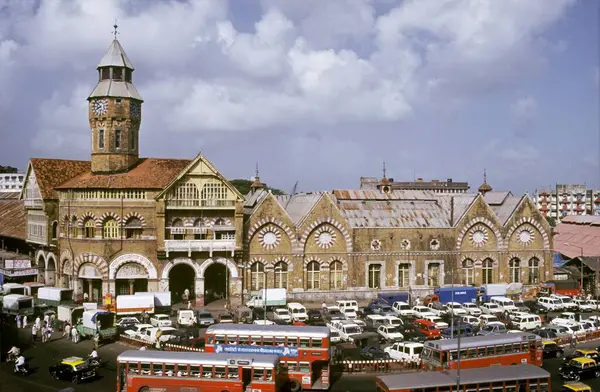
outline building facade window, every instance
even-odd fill
[[[52,224],[51,229],[51,238],[54,240],[56,240],[58,236],[58,222],[54,221]]]
[[[141,239],[142,235],[142,222],[136,217],[132,217],[126,222],[125,227],[125,237],[128,239]]]
[[[536,284],[540,283],[540,272],[539,261],[538,259],[534,257],[534,258],[530,259],[528,264],[529,274],[529,283],[532,284]]]
[[[211,181],[204,184],[202,188],[201,195],[201,200],[226,200],[228,195],[228,189],[226,185],[221,182]]]
[[[467,259],[462,262],[463,275],[463,282],[461,282],[465,285],[470,285],[474,283],[474,270],[473,261],[471,259]]]
[[[90,218],[88,218],[84,223],[84,237],[87,238],[94,238],[95,236],[96,224],[94,220]]]
[[[398,285],[399,287],[408,288],[410,285],[410,264],[408,263],[402,263],[398,265]]]
[[[98,131],[98,148],[100,149],[104,149],[105,143],[105,136],[103,128]]]
[[[427,281],[428,286],[433,287],[439,287],[440,279],[440,263],[429,263],[427,267],[428,277],[428,283]]]
[[[275,278],[274,285],[275,288],[287,288],[288,263],[281,261],[275,264],[274,273]]]
[[[251,290],[260,290],[265,288],[265,268],[263,263],[259,262],[256,262],[251,265],[250,273],[251,271]]]
[[[320,267],[319,263],[315,261],[312,261],[308,263],[306,270],[306,284],[308,290],[316,289],[320,289]]]
[[[377,289],[381,288],[381,264],[370,264],[368,267],[368,287],[373,289]]]
[[[27,237],[28,241],[43,244],[47,244],[48,240],[47,233],[48,221],[46,215],[42,212],[37,212],[29,211],[27,219],[28,229],[28,233]]]
[[[482,264],[482,284],[492,284],[493,282],[493,261],[490,259],[485,259]]]
[[[185,238],[185,228],[181,219],[177,218],[178,219],[174,219],[171,225],[170,230],[170,235],[172,240],[184,240]]]
[[[108,239],[115,239],[120,237],[120,230],[118,222],[113,218],[108,218],[105,222],[103,226],[103,238]]]
[[[118,150],[119,149],[121,148],[121,139],[122,135],[121,130],[115,130],[114,137],[114,148]]]
[[[333,261],[330,265],[329,272],[330,282],[330,289],[342,289],[342,284],[343,274],[342,270],[343,264],[339,261]]]
[[[510,280],[513,283],[519,283],[520,281],[521,268],[520,267],[520,260],[516,258],[514,258],[509,262],[509,266]]]
[[[77,238],[79,234],[79,229],[77,223],[77,217],[73,216],[70,225],[70,234],[72,238]]]

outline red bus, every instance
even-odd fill
[[[195,352],[178,352],[129,350],[120,354],[117,359],[117,392],[147,392],[151,391],[170,392],[192,391],[213,392],[244,392],[249,390],[259,392],[274,392],[281,391],[288,382],[287,374],[279,372],[279,357],[272,355],[259,355],[211,354]]]
[[[456,370],[440,372],[429,372],[425,374],[421,372],[402,373],[379,376],[376,378],[377,392],[454,392],[458,391],[499,392],[551,392],[551,374],[540,367],[529,364],[512,366],[469,369],[461,370],[459,379]],[[459,383],[459,389],[456,388]]]
[[[540,337],[531,333],[520,332],[482,336],[466,337],[460,338],[460,347],[458,338],[425,342],[421,357],[423,370],[437,370],[456,369],[459,358],[459,346],[460,348],[460,365],[461,369],[484,367],[499,365],[531,364],[542,366],[543,350]]]
[[[206,352],[248,354],[272,354],[279,355],[282,364],[286,366],[290,382],[290,391],[295,392],[305,389],[326,390],[330,388],[330,331],[328,327],[280,325],[228,324],[215,324],[206,329]]]

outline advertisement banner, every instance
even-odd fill
[[[36,275],[38,274],[38,270],[34,268],[32,269],[22,269],[14,270],[0,269],[0,272],[6,276],[7,277],[16,277],[21,276]]]
[[[9,259],[4,261],[4,268],[7,269],[19,269],[32,268],[31,265],[31,261],[26,259]]]
[[[273,346],[263,346],[241,345],[233,345],[215,344],[215,353],[247,354],[276,355],[287,357],[298,357],[298,348],[293,347]]]

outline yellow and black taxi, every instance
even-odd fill
[[[582,357],[572,359],[561,367],[559,369],[559,373],[562,378],[567,380],[578,381],[582,379],[591,378],[596,378],[600,377],[600,369],[597,364],[596,361],[590,358]]]
[[[583,383],[579,382],[572,382],[574,383],[569,383],[565,384],[561,387],[560,392],[592,392],[592,391],[591,387]]]
[[[597,350],[593,349],[578,349],[573,352],[573,354],[564,358],[565,362],[567,362],[575,358],[588,358],[592,359],[597,362],[600,362],[600,354]]]
[[[542,342],[543,354],[543,358],[560,358],[564,356],[564,349],[559,345],[555,342],[551,340],[543,340]]]
[[[84,380],[93,379],[96,377],[96,371],[87,365],[86,361],[79,357],[69,357],[64,359],[59,363],[50,367],[49,371],[52,378],[58,380],[66,380],[71,382],[77,384]]]

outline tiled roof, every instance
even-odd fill
[[[57,189],[102,189],[106,188],[123,189],[162,189],[169,185],[180,173],[184,169],[190,164],[191,160],[187,159],[141,158],[136,166],[126,172],[111,174],[94,174],[89,170],[61,184]]]
[[[57,194],[54,189],[59,185],[85,172],[90,170],[90,161],[83,161],[56,159],[32,158],[30,162],[33,168],[38,185],[43,199],[58,199]]]
[[[569,217],[564,219],[554,230],[555,234],[554,239],[554,243],[555,251],[560,253],[570,258],[581,256],[581,250],[579,247],[583,248],[583,256],[600,256],[600,224],[592,222],[600,221],[599,217],[588,217],[582,216],[580,217]],[[579,223],[589,221],[589,223]],[[599,218],[597,219],[588,219],[590,218]]]
[[[0,198],[0,236],[16,238],[25,240],[27,231],[27,214],[24,205],[24,201],[19,199],[17,193],[17,198]]]

